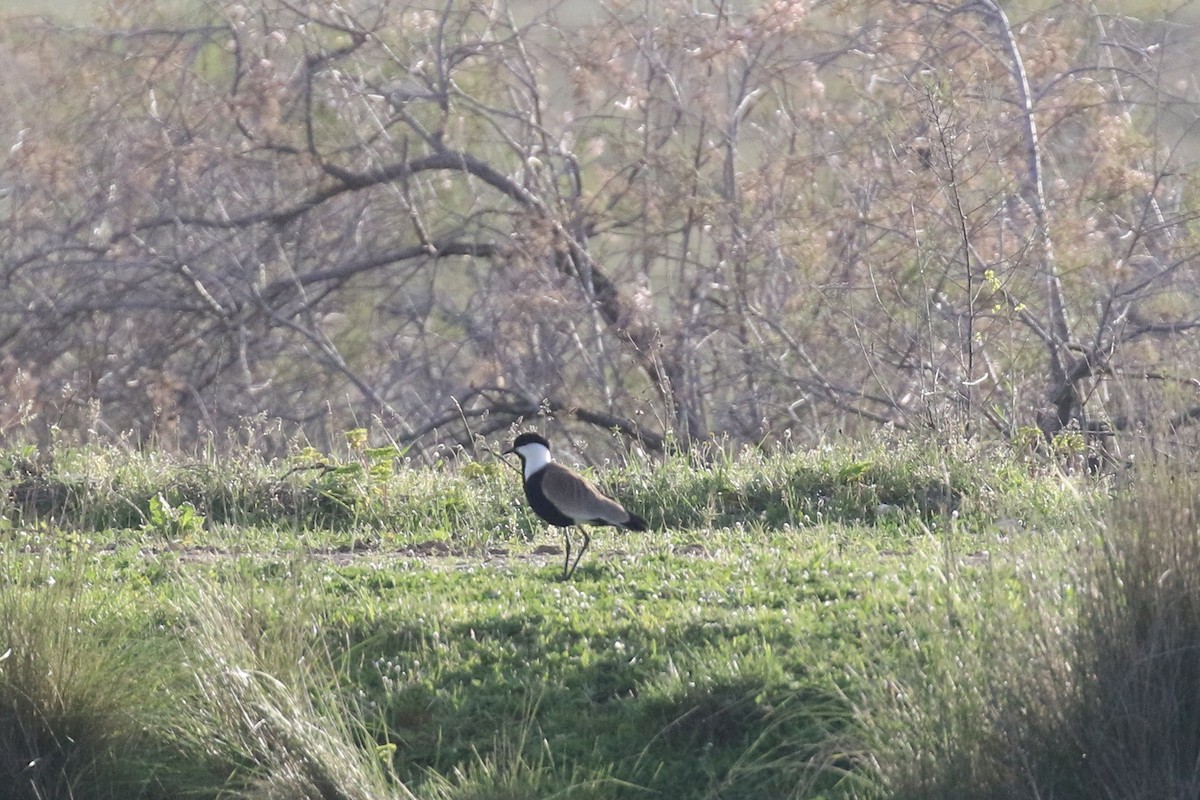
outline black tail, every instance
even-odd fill
[[[627,529],[637,531],[646,531],[650,528],[647,522],[644,518],[632,513],[629,513],[629,519],[622,525]]]

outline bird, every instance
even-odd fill
[[[646,531],[650,527],[644,518],[628,511],[619,503],[601,493],[576,471],[552,461],[549,441],[538,433],[528,432],[517,435],[512,446],[503,453],[517,453],[522,463],[524,493],[531,508],[540,518],[552,525],[563,528],[565,543],[565,555],[562,580],[569,580],[590,543],[590,535],[583,524],[605,524],[636,531]],[[583,534],[583,542],[572,564],[570,527],[578,527]]]

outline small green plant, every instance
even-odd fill
[[[855,483],[863,479],[872,467],[871,461],[854,461],[843,466],[838,469],[838,478],[839,482],[849,484]]]
[[[404,456],[404,449],[391,445],[368,447],[366,429],[352,429],[345,434],[350,453],[345,459],[325,454],[309,446],[290,456],[284,478],[292,485],[299,483],[299,492],[315,500],[306,512],[312,523],[325,526],[347,526],[380,521],[389,515],[392,490],[397,474],[397,465]]]
[[[205,517],[197,511],[193,503],[185,501],[174,505],[159,491],[150,498],[146,521],[142,527],[143,532],[150,533],[172,541],[191,542],[198,532],[203,530],[205,523]]]
[[[1077,429],[1066,429],[1056,433],[1051,442],[1053,452],[1060,457],[1067,457],[1081,455],[1087,451],[1087,444],[1086,439],[1082,432]]]

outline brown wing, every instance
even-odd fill
[[[631,517],[620,504],[604,496],[582,477],[570,469],[555,463],[546,466],[542,484],[542,491],[551,502],[570,517],[582,521],[596,520],[615,525],[625,524]]]

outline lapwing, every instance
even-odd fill
[[[620,504],[602,494],[584,478],[574,471],[553,461],[548,441],[538,433],[523,433],[516,438],[512,446],[505,453],[516,453],[522,461],[524,490],[529,505],[539,517],[552,525],[564,528],[565,556],[562,579],[567,580],[572,576],[579,562],[590,543],[590,535],[582,524],[598,524],[611,525],[637,531],[648,530],[647,520],[628,511]],[[570,530],[571,526],[578,526],[583,534],[583,542],[572,564]]]

